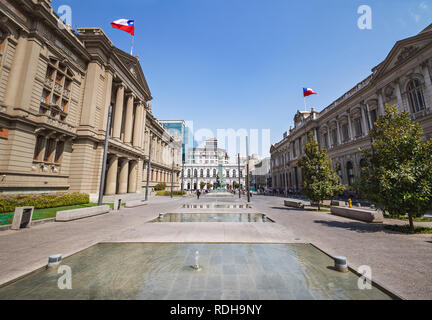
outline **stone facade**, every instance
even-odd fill
[[[109,105],[113,106],[105,189],[106,195],[140,193],[146,185],[150,137],[153,137],[153,155],[151,187],[160,182],[169,182],[174,162],[174,181],[178,189],[181,157],[172,137],[152,114],[151,103],[152,97],[138,59],[116,48],[101,28],[79,28],[77,32],[62,24],[53,11],[50,0],[0,0],[0,193],[76,191],[98,196]]]
[[[413,120],[419,123],[424,130],[426,139],[432,138],[432,25],[417,35],[397,42],[385,60],[372,70],[372,74],[321,112],[314,109],[310,112],[297,112],[294,121],[295,125],[284,136],[283,140],[271,147],[271,170],[273,189],[278,189],[285,192],[289,190],[301,190],[303,184],[301,171],[298,165],[298,160],[303,157],[308,132],[313,132],[315,138],[319,143],[321,148],[327,149],[329,156],[332,160],[335,169],[341,178],[341,182],[351,186],[361,172],[362,158],[359,148],[367,149],[371,147],[371,140],[369,132],[378,118],[384,114],[385,104],[397,105],[400,111],[406,111],[411,114]]]

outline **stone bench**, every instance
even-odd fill
[[[331,207],[331,213],[334,215],[343,217],[355,220],[371,223],[384,223],[384,218],[382,211],[373,211],[356,208],[340,207]]]
[[[286,207],[290,207],[295,208],[304,209],[305,205],[302,202],[289,200],[285,200],[284,203]]]
[[[321,205],[326,206],[330,206],[332,205],[332,201],[330,200],[324,200],[321,204]],[[311,201],[311,206],[318,206],[318,202],[315,202]]]
[[[148,204],[146,200],[144,199],[140,199],[142,200],[131,200],[126,202],[125,204],[125,208],[133,208],[143,206]]]
[[[341,207],[345,207],[347,206],[345,201],[332,200],[330,203],[330,206]]]
[[[65,211],[61,211],[57,212],[56,219],[57,222],[66,222],[81,219],[87,218],[99,215],[105,214],[110,212],[110,206],[106,205],[102,206],[100,206],[78,209]]]

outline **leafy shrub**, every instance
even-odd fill
[[[90,198],[88,194],[78,193],[58,193],[56,194],[39,194],[17,195],[8,195],[0,196],[0,213],[4,213],[13,212],[16,207],[24,207],[29,206],[38,209],[54,208],[58,207],[79,205],[83,204],[87,204],[90,202]]]
[[[157,194],[157,196],[171,196],[171,192],[169,191],[159,191],[155,194]],[[184,190],[183,193],[180,191],[174,191],[173,194],[175,196],[181,196],[186,194],[186,193]]]
[[[157,184],[154,188],[155,191],[162,191],[166,190],[167,186],[166,183],[161,183]]]

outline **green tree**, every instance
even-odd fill
[[[155,191],[162,191],[166,190],[167,186],[166,183],[161,183],[157,184],[154,188]]]
[[[319,148],[318,142],[315,140],[312,131],[308,135],[308,142],[305,147],[305,155],[299,162],[299,166],[302,170],[304,179],[303,188],[304,194],[312,201],[318,203],[318,210],[321,210],[321,204],[325,199],[330,198],[345,191],[345,186],[340,184],[340,178],[332,168],[332,163],[327,154],[327,150]]]
[[[200,189],[203,190],[206,185],[206,183],[205,182],[201,182],[200,185]]]
[[[366,162],[363,166],[359,189],[363,196],[380,208],[393,216],[408,215],[411,231],[415,233],[414,218],[424,216],[428,210],[432,208],[432,141],[422,141],[423,132],[419,124],[413,122],[407,112],[398,113],[396,106],[391,107],[386,105],[385,115],[378,120],[375,127],[370,133],[373,140],[372,150],[362,150]]]

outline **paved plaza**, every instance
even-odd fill
[[[192,210],[182,209],[185,204],[198,203],[195,198],[152,198],[147,206],[133,209],[124,209],[119,212],[66,223],[48,223],[18,232],[14,231],[0,232],[0,286],[46,265],[48,256],[59,253],[66,257],[81,251],[101,242],[136,243],[289,243],[310,243],[332,256],[343,255],[347,257],[352,268],[356,269],[363,265],[371,266],[373,273],[373,280],[400,297],[407,299],[432,299],[432,277],[431,273],[432,249],[432,235],[403,235],[384,230],[384,225],[373,225],[333,216],[326,213],[318,213],[302,210],[291,210],[283,206],[283,198],[258,196],[252,199],[252,209],[243,209],[250,213],[262,213],[276,223],[240,223],[236,222],[148,223],[165,213],[180,213]],[[199,203],[205,204],[217,201],[227,203],[242,203],[246,199],[226,198],[216,200],[203,197]],[[217,212],[224,209],[211,209],[210,212]],[[202,209],[194,209],[197,213]]]

